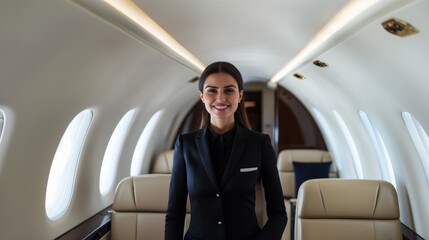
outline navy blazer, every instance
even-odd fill
[[[178,136],[175,146],[174,160],[170,186],[168,206],[166,217],[165,234],[165,240],[177,240],[183,237],[184,222],[186,211],[186,205],[188,193],[191,207],[191,217],[190,226],[185,236],[185,240],[197,239],[204,240],[276,240],[281,238],[287,222],[286,212],[276,162],[276,157],[269,136],[252,131],[237,124],[231,156],[219,185],[210,155],[210,147],[208,137],[208,126],[196,131]],[[265,192],[267,214],[269,218],[263,229],[259,227],[255,211],[255,187],[259,179],[261,179]]]

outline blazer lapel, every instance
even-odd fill
[[[224,186],[229,178],[231,177],[238,165],[241,159],[242,154],[246,146],[247,142],[247,129],[246,129],[239,124],[237,124],[236,134],[234,140],[231,155],[221,180],[221,185]]]
[[[207,174],[214,187],[219,191],[219,187],[217,181],[216,175],[214,169],[211,159],[210,154],[209,141],[207,135],[207,126],[200,131],[199,131],[195,137],[196,144],[197,146],[201,161],[202,161]]]

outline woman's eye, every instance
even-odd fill
[[[229,89],[225,89],[224,93],[225,92],[227,94],[232,94],[236,91],[235,90],[231,88]]]
[[[208,88],[207,93],[212,94],[213,94],[217,93],[216,89],[209,89]]]

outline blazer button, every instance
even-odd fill
[[[221,220],[220,222],[219,220],[218,225],[222,225],[223,224]]]
[[[216,197],[219,198],[220,198],[220,194],[216,194]]]

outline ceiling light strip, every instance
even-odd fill
[[[352,0],[332,18],[324,28],[316,34],[314,38],[290,61],[278,72],[270,79],[270,83],[276,83],[306,64],[311,62],[323,52],[337,44],[365,26],[375,19],[393,10],[403,6],[415,0],[400,1],[386,0],[368,0],[364,1],[360,0]]]
[[[150,47],[159,52],[193,70],[198,73],[200,73],[204,70],[205,65],[179,43],[153,20],[146,14],[136,4],[130,0],[73,0],[78,4],[119,28],[130,34]]]

